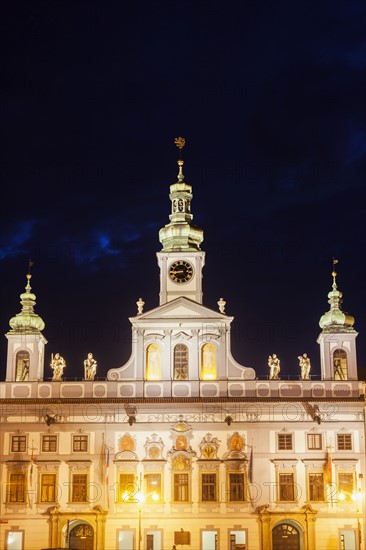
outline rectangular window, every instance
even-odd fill
[[[7,502],[12,503],[10,502],[17,503],[21,503],[25,502],[26,492],[26,484],[25,486],[26,480],[25,473],[11,473],[9,477],[9,481],[7,489]]]
[[[231,502],[240,501],[245,501],[244,478],[244,473],[229,473],[229,499]]]
[[[337,434],[337,449],[340,450],[352,450],[352,435],[350,434]]]
[[[12,436],[11,441],[11,452],[25,452],[26,450],[26,436]]]
[[[72,477],[72,502],[87,502],[87,474],[74,474]]]
[[[212,474],[202,474],[202,502],[215,502],[217,498],[216,495],[216,473]]]
[[[73,438],[73,452],[87,452],[88,450],[88,436],[86,435],[74,435]]]
[[[279,482],[279,501],[295,501],[294,484],[294,475],[291,473],[280,473],[278,478]]]
[[[354,489],[354,472],[338,472],[338,498],[345,500],[351,500]]]
[[[40,497],[41,502],[56,502],[56,474],[42,474],[41,477],[41,499]]]
[[[57,450],[57,436],[55,435],[44,435],[46,436],[42,436],[42,452],[56,452]]]
[[[309,501],[316,501],[320,502],[324,501],[324,477],[323,473],[309,473],[308,482],[309,480]]]
[[[145,474],[146,500],[148,502],[157,502],[161,500],[161,474]]]
[[[293,434],[284,433],[280,433],[279,435],[278,433],[278,450],[293,450]]]
[[[135,479],[134,473],[121,473],[119,478],[120,482],[120,486],[119,491],[120,496],[119,501],[122,502],[137,502],[136,494],[138,493],[138,488]]]
[[[174,502],[189,502],[189,473],[183,473],[177,474],[177,472],[174,476]]]
[[[308,434],[307,435],[307,445],[309,450],[322,450],[322,434],[316,433],[310,433]]]
[[[5,531],[5,550],[17,550],[24,549],[24,530],[19,530],[15,531]]]

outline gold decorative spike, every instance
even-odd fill
[[[175,145],[181,150],[185,145],[185,138],[181,137],[178,137],[174,139],[174,141]]]
[[[336,283],[336,279],[337,273],[335,270],[335,266],[339,261],[339,260],[334,258],[332,259],[333,269],[332,273],[333,281],[333,285],[337,284]]]

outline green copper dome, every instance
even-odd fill
[[[355,321],[354,317],[342,311],[341,307],[342,303],[342,292],[338,290],[336,282],[336,273],[334,270],[332,274],[333,280],[332,291],[328,293],[328,302],[330,305],[330,310],[321,317],[319,324],[323,331],[331,333],[338,332],[354,332],[353,326]]]
[[[170,198],[172,205],[171,213],[169,217],[170,223],[168,224],[159,231],[159,239],[163,246],[162,251],[168,252],[185,251],[199,251],[201,242],[203,241],[203,230],[197,227],[192,224],[193,215],[191,213],[192,186],[184,182],[184,177],[182,169],[184,161],[178,160],[179,171],[178,176],[178,182],[170,186]]]
[[[9,322],[11,329],[8,333],[37,334],[44,330],[45,324],[41,317],[36,314],[33,309],[35,304],[36,296],[32,293],[30,284],[31,274],[29,273],[26,275],[27,279],[27,284],[25,288],[25,292],[20,295],[22,308],[21,312],[14,317],[11,318]]]

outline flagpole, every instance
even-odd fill
[[[34,450],[33,441],[32,439],[32,443],[31,452],[32,450],[30,462],[29,479],[29,488],[32,488],[33,484],[33,474],[34,454]],[[28,490],[28,499],[29,507],[31,507],[32,509],[33,504],[33,500],[31,500],[31,497],[30,490]]]

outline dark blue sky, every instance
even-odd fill
[[[331,287],[332,257],[338,258],[338,284],[344,295],[344,309],[357,318],[359,366],[366,367],[365,200],[366,122],[365,118],[366,8],[363,1],[206,2],[158,2],[46,1],[8,2],[2,13],[1,118],[3,141],[1,149],[2,187],[0,267],[1,289],[0,327],[5,334],[9,318],[19,311],[19,294],[24,289],[28,258],[34,259],[32,286],[37,296],[36,310],[46,322],[47,364],[51,353],[59,352],[67,359],[67,376],[82,376],[82,362],[90,350],[97,357],[100,375],[128,360],[131,348],[129,316],[136,315],[136,300],[142,295],[147,310],[158,305],[159,280],[155,254],[160,248],[158,229],[167,223],[170,210],[169,185],[176,181],[178,152],[172,140],[181,134],[188,142],[183,152],[185,179],[193,185],[193,221],[205,230],[203,248],[207,253],[203,285],[205,305],[214,308],[221,295],[227,300],[226,312],[233,316],[233,353],[236,360],[257,370],[258,375],[268,374],[267,357],[271,352],[280,356],[283,374],[299,373],[297,356],[307,351],[313,362],[313,374],[319,374],[318,319],[328,309],[327,294]],[[1,339],[2,367],[6,357],[6,338]]]

